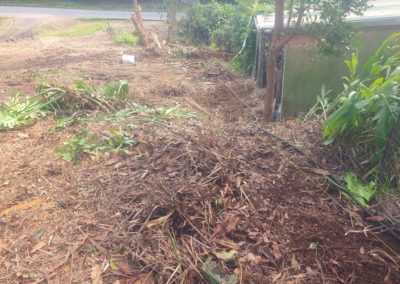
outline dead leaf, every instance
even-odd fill
[[[282,258],[282,254],[278,244],[277,243],[273,243],[272,246],[273,256],[274,254],[275,259],[277,259],[277,260]]]
[[[272,221],[276,218],[277,210],[274,210],[271,215],[271,216],[267,218],[269,221]]]
[[[239,251],[238,250],[240,249],[240,245],[232,241],[231,241],[224,239],[215,239],[217,240],[213,240],[218,244],[219,244],[224,247],[229,248],[233,250]]]
[[[145,172],[141,175],[140,180],[142,180],[146,177],[149,172],[150,171],[145,170],[147,171],[143,171]]]
[[[249,253],[246,255],[246,259],[251,262],[252,261],[254,260],[255,256],[253,253]]]
[[[295,256],[296,255],[292,255],[291,260],[291,266],[297,270],[300,270],[300,265]]]
[[[318,174],[318,175],[327,176],[332,174],[328,171],[323,169],[317,168],[312,168],[311,170],[312,172]]]
[[[365,250],[364,247],[361,246],[360,249],[360,254],[364,255],[365,254]]]
[[[8,245],[3,241],[0,239],[0,255],[3,250],[4,250],[10,253],[12,253],[12,252],[9,248],[8,250]]]
[[[280,273],[273,275],[275,274],[271,275],[272,279],[272,282],[276,282],[280,277],[281,279],[282,273],[281,271]]]
[[[214,255],[218,257],[218,258],[222,260],[227,261],[233,258],[238,252],[236,250],[232,250],[228,251],[226,250],[225,250],[218,252],[214,252]]]
[[[306,269],[308,275],[313,276],[317,276],[319,273],[311,268],[312,267],[307,266]]]
[[[252,253],[248,253],[246,257],[247,260],[253,265],[259,265],[262,261],[262,257],[258,255],[257,256]]]
[[[224,232],[224,228],[223,228],[222,224],[218,224],[214,232],[211,237],[211,241],[212,240],[218,235],[220,235]]]
[[[100,265],[95,265],[92,269],[91,274],[92,284],[101,284],[103,283],[102,276],[101,278],[102,269]]]
[[[152,274],[140,274],[137,278],[133,283],[134,284],[155,284],[154,278],[153,278]]]
[[[238,216],[231,216],[229,219],[228,223],[226,227],[226,231],[229,232],[235,229],[240,219]]]
[[[211,237],[211,239],[214,239],[217,235],[221,235],[227,232],[234,230],[238,223],[240,219],[239,217],[232,214],[226,214],[223,219],[221,223],[217,225],[217,226],[214,232]]]
[[[122,158],[112,158],[114,159],[110,159],[105,162],[104,165],[107,166],[113,165],[118,163],[121,159]]]
[[[10,184],[10,182],[11,181],[7,180],[2,184],[0,184],[0,188],[2,186],[6,186]]]
[[[39,242],[35,245],[33,247],[30,252],[32,254],[44,247],[46,244],[46,242],[45,241],[41,241]]]
[[[385,220],[385,218],[384,217],[379,215],[375,215],[375,216],[366,217],[366,220],[372,222],[381,222]]]
[[[156,219],[146,223],[145,227],[147,228],[151,228],[159,225],[162,224],[167,221],[171,214],[168,214],[168,215],[160,217],[161,218]]]
[[[131,276],[135,273],[134,272],[130,266],[129,264],[122,260],[113,260],[113,261],[117,266],[120,271],[125,275],[127,276]]]

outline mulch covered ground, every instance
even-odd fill
[[[268,137],[265,133],[246,125],[224,128],[205,126],[197,119],[176,121],[163,125],[152,124],[140,125],[132,130],[139,144],[130,155],[113,155],[94,162],[87,159],[75,167],[56,158],[53,151],[65,139],[66,133],[48,134],[54,126],[52,120],[48,119],[24,130],[27,138],[21,138],[18,131],[2,133],[0,142],[2,146],[1,183],[2,204],[1,213],[1,283],[41,281],[55,283],[87,283],[98,274],[105,283],[163,283],[171,282],[200,283],[211,277],[220,277],[232,282],[253,283],[279,282],[336,283],[394,283],[399,279],[398,260],[363,223],[360,216],[346,200],[337,201],[338,196],[328,195],[323,177],[313,173],[318,171],[301,155]]]

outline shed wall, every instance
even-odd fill
[[[400,31],[400,26],[366,28],[363,30],[360,38],[355,45],[355,49],[340,57],[330,56],[320,56],[314,42],[309,38],[302,36],[297,37],[290,42],[287,51],[284,88],[283,105],[283,116],[295,116],[302,112],[307,112],[317,101],[317,97],[320,93],[323,84],[326,90],[333,89],[332,96],[336,96],[342,89],[342,82],[341,77],[347,75],[347,71],[345,66],[344,61],[350,57],[352,52],[357,51],[360,57],[361,64],[367,60],[376,50],[387,37],[393,33]]]

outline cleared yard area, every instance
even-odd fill
[[[117,43],[114,37],[131,32],[132,28],[130,21],[86,21],[66,19],[37,20],[28,37],[23,34],[0,29],[0,101],[5,102],[17,91],[22,98],[40,93],[37,89],[41,82],[47,82],[44,87],[64,96],[56,108],[40,114],[25,125],[9,130],[0,130],[0,283],[306,283],[400,283],[398,244],[364,222],[357,208],[333,189],[327,190],[324,171],[316,167],[310,156],[340,173],[338,158],[314,144],[320,135],[310,126],[294,121],[276,125],[267,131],[256,124],[263,93],[256,89],[252,80],[229,72],[226,54],[175,45],[163,45],[163,50],[143,49],[132,41]],[[161,22],[146,22],[147,26],[162,36],[167,28]],[[135,55],[135,64],[121,64],[123,54]],[[298,147],[303,153],[277,139],[271,133],[279,135]],[[128,83],[126,96],[119,95]],[[117,90],[105,83],[118,83]],[[93,101],[81,101],[90,97]]]

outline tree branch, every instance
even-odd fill
[[[287,28],[291,27],[290,26],[290,23],[292,19],[293,13],[293,4],[294,0],[291,0],[290,3],[289,15],[288,17],[287,24]]]
[[[282,48],[291,40],[297,35],[300,28],[301,23],[303,19],[305,10],[305,0],[302,0],[300,4],[299,10],[299,14],[294,28],[291,33],[280,40],[278,42],[276,45],[276,47],[278,50]]]

